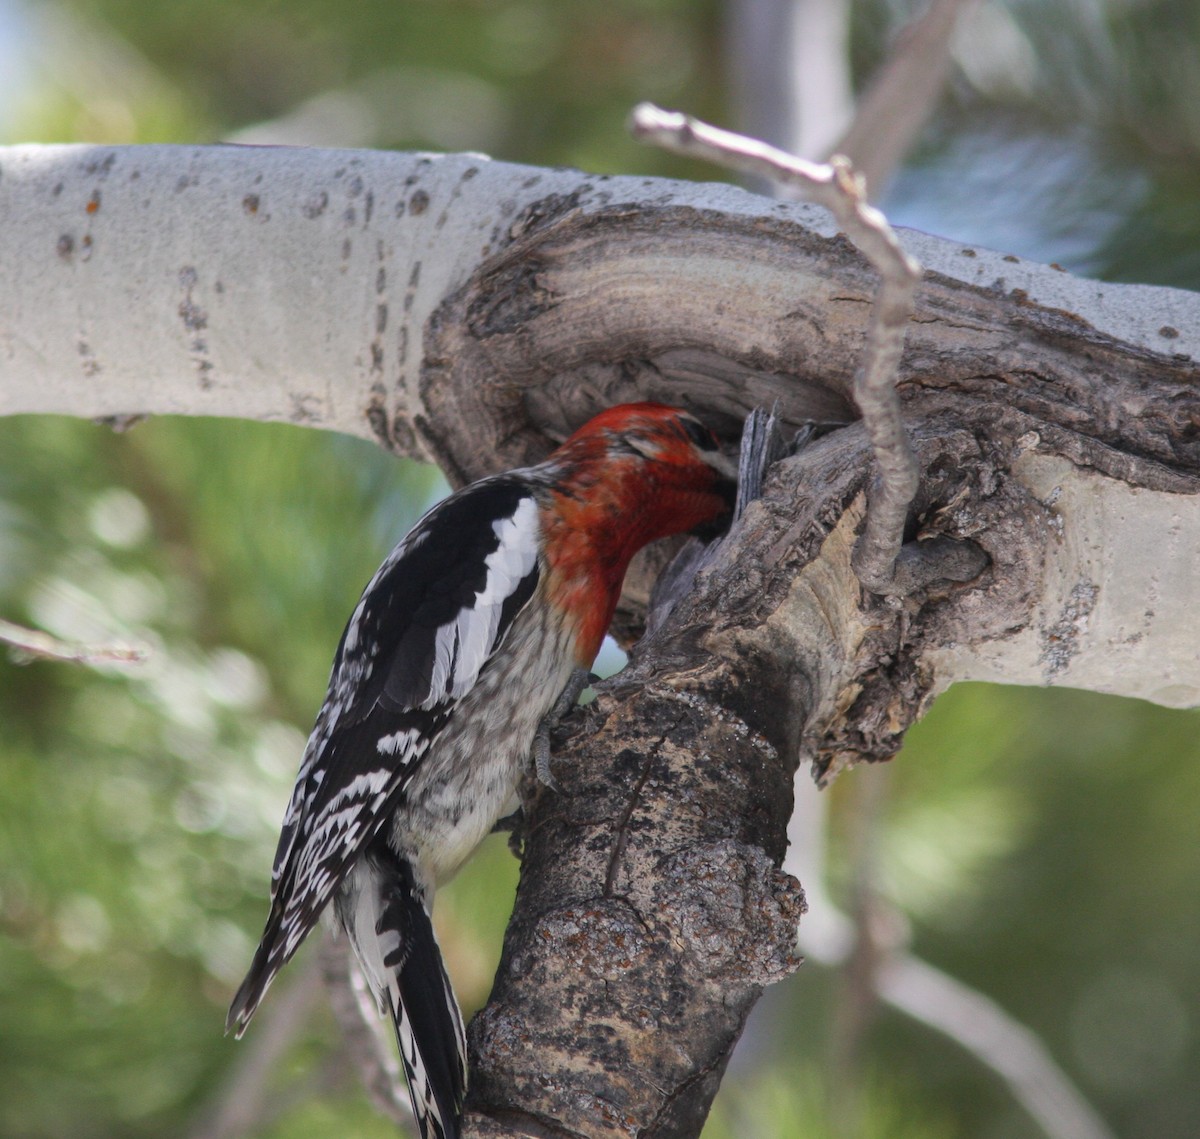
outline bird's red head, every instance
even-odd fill
[[[623,404],[604,410],[575,431],[549,459],[567,469],[572,495],[585,501],[589,510],[617,510],[622,518],[621,533],[641,545],[712,520],[729,509],[736,486],[736,465],[721,452],[715,435],[688,411],[652,402]]]
[[[586,627],[581,630],[580,649],[589,664],[611,621],[629,562],[638,550],[650,542],[711,522],[729,511],[736,486],[736,465],[722,454],[714,434],[686,410],[647,402],[615,406],[597,415],[572,434],[546,461],[555,474],[550,507],[546,512],[547,552],[559,601],[571,611],[586,614]]]

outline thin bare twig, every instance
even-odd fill
[[[1015,1098],[1051,1139],[1115,1139],[1112,1132],[1055,1061],[1037,1035],[991,999],[895,945],[876,965],[874,980],[880,997],[893,1007],[938,1030],[1002,1078]],[[795,812],[789,826],[789,851],[783,868],[803,881],[810,908],[798,931],[798,948],[809,958],[831,968],[844,963],[854,951],[855,936],[852,922],[836,907],[826,891],[824,871],[828,800],[801,768],[795,780]],[[872,777],[873,771],[859,771],[860,776]]]
[[[0,618],[0,643],[9,645],[13,656],[20,660],[47,659],[91,665],[103,664],[136,665],[145,662],[150,657],[150,650],[146,646],[119,643],[92,645],[63,641],[44,632],[28,629]]]
[[[353,961],[345,938],[326,936],[320,950],[321,971],[329,993],[332,1010],[342,1032],[354,1069],[358,1073],[373,1104],[382,1115],[407,1128],[411,1127],[413,1120],[410,1102],[395,1047],[357,966]]]
[[[873,76],[864,94],[859,98],[852,123],[830,152],[849,158],[865,178],[869,198],[876,202],[936,105],[950,63],[952,37],[960,13],[976,0],[931,0],[926,8],[901,29],[886,59]]]
[[[861,250],[880,276],[862,364],[855,378],[854,394],[877,461],[880,477],[871,498],[865,529],[854,554],[854,570],[867,588],[880,595],[907,592],[894,575],[909,508],[919,483],[919,469],[903,425],[895,382],[907,327],[922,266],[903,249],[883,214],[867,203],[864,186],[848,160],[835,156],[827,165],[810,162],[756,140],[708,125],[681,113],[664,111],[650,104],[641,104],[632,112],[631,129],[635,137],[674,152],[708,160],[738,172],[764,177],[802,190],[805,197],[829,209],[850,240]]]
[[[239,1046],[238,1058],[214,1095],[201,1112],[198,1120],[187,1133],[189,1139],[232,1139],[257,1132],[278,1116],[285,1102],[272,1092],[269,1075],[278,1069],[281,1057],[295,1042],[302,1028],[313,1012],[320,989],[315,983],[317,972],[316,959],[311,956],[267,1006],[249,1039]]]
[[[854,944],[841,964],[841,976],[832,1019],[828,1095],[830,1118],[836,1135],[851,1137],[862,1132],[865,1087],[864,1054],[869,1031],[878,1017],[879,999],[877,976],[879,965],[893,948],[899,922],[879,890],[881,821],[887,794],[887,769],[876,769],[854,782],[848,856],[851,878],[850,916],[855,928]]]
[[[1003,1078],[1016,1098],[1052,1139],[1116,1139],[1115,1134],[1059,1068],[1038,1036],[986,996],[914,956],[901,953],[887,960],[878,971],[879,995],[892,1006],[941,1031],[972,1054]]]

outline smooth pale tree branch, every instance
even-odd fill
[[[1017,1021],[990,998],[910,954],[896,952],[879,965],[876,982],[881,997],[896,1008],[942,1032],[969,1051],[1004,1079],[1014,1096],[1052,1139],[1115,1139],[1115,1135],[1053,1059],[1037,1034]]]
[[[847,828],[846,857],[848,906],[854,934],[850,952],[842,962],[834,987],[835,995],[831,1017],[827,1095],[830,1117],[837,1135],[854,1136],[862,1131],[865,1082],[864,1051],[868,1035],[880,1012],[874,980],[878,962],[896,936],[896,913],[882,901],[877,890],[882,816],[888,772],[886,768],[871,778],[856,778],[849,789],[850,805]]]
[[[1200,638],[1193,590],[1200,558],[1200,370],[1200,299],[1171,290],[1095,284],[998,254],[909,233],[904,243],[927,267],[898,364],[908,438],[923,474],[913,512],[923,540],[973,540],[992,560],[979,579],[908,598],[899,613],[864,596],[851,561],[869,490],[872,447],[861,423],[830,432],[771,469],[756,500],[619,676],[562,726],[554,770],[564,792],[531,805],[521,883],[492,1000],[472,1024],[468,1134],[496,1136],[530,1130],[656,1136],[697,1134],[732,1046],[761,989],[797,967],[795,928],[805,904],[795,881],[782,871],[793,770],[801,759],[828,773],[849,762],[890,756],[936,693],[959,678],[1066,684],[1186,705],[1200,703]],[[736,189],[515,167],[478,158],[225,147],[51,148],[0,149],[0,248],[0,411],[96,415],[160,413],[241,415],[351,431],[403,453],[435,458],[456,481],[535,459],[600,407],[638,397],[692,406],[731,449],[749,408],[776,405],[785,424],[847,422],[879,277],[821,209],[757,199]],[[630,633],[643,623],[653,564],[630,577],[622,620]]]
[[[848,55],[850,6],[841,0],[733,0],[725,6],[725,53],[730,73],[731,95],[737,122],[743,132],[806,158],[819,161],[852,121],[854,102]],[[773,183],[758,177],[750,184],[769,193]],[[794,199],[795,194],[776,191],[777,196]]]

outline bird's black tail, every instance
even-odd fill
[[[226,1019],[225,1030],[227,1034],[232,1031],[240,1038],[275,976],[287,960],[282,951],[280,937],[282,922],[282,908],[273,903],[263,935],[257,948],[250,968],[231,1004]]]
[[[460,1011],[447,976],[426,905],[410,862],[397,856],[381,838],[371,845],[338,899],[338,913],[348,931],[364,973],[382,1008],[391,1014],[415,1116],[423,1139],[459,1139],[459,1119],[467,1085],[465,1037]]]

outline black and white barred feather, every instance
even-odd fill
[[[275,975],[293,955],[332,898],[381,1009],[392,1015],[421,1134],[439,1139],[455,1135],[467,1076],[462,1022],[428,918],[435,883],[453,873],[503,811],[539,721],[571,674],[570,654],[548,643],[550,667],[531,671],[505,667],[503,646],[550,634],[536,619],[521,621],[541,577],[536,482],[509,474],[477,483],[434,507],[393,551],[367,586],[347,625],[337,652],[326,697],[305,752],[274,860],[271,911],[252,966],[230,1009],[226,1029],[241,1035]],[[516,721],[512,746],[495,756],[475,757],[482,725],[499,724]]]

